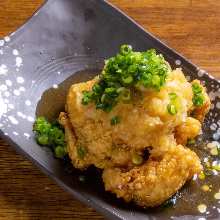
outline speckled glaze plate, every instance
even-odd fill
[[[122,43],[131,44],[135,50],[145,50],[151,48],[155,48],[164,55],[173,68],[180,66],[190,79],[199,78],[207,86],[209,94],[212,100],[212,108],[204,124],[203,133],[199,138],[194,148],[203,161],[210,154],[203,146],[212,141],[220,139],[220,117],[219,112],[220,86],[219,82],[162,43],[149,33],[145,31],[133,21],[117,9],[105,1],[99,0],[48,0],[42,7],[28,22],[15,32],[0,41],[0,135],[20,152],[26,156],[44,172],[75,197],[99,211],[108,218],[124,220],[171,219],[220,219],[220,205],[213,195],[218,192],[220,185],[220,180],[218,172],[214,172],[207,180],[201,181],[196,177],[189,183],[172,199],[177,201],[174,206],[146,210],[138,208],[131,204],[127,204],[104,191],[99,171],[92,169],[85,174],[87,180],[83,183],[79,181],[80,172],[71,168],[65,163],[54,158],[51,152],[38,146],[35,142],[32,130],[32,125],[37,115],[43,115],[54,119],[59,111],[63,109],[67,90],[72,83],[82,81],[90,78],[99,72],[103,65],[103,60],[115,54]],[[211,192],[206,193],[199,189],[205,184],[211,185]],[[208,207],[202,214],[198,211],[197,206],[202,203]],[[218,164],[218,157],[212,159]]]

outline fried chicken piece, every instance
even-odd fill
[[[186,119],[188,110],[192,107],[192,93],[191,84],[186,79],[181,70],[177,69],[172,72],[169,76],[166,84],[160,91],[148,90],[142,92],[142,98],[136,98],[130,103],[118,103],[111,112],[107,113],[101,110],[97,110],[93,102],[87,105],[82,104],[83,91],[91,90],[97,78],[88,82],[76,84],[71,87],[68,94],[66,108],[67,114],[73,129],[76,141],[76,146],[81,146],[86,149],[86,159],[81,161],[85,168],[88,166],[88,163],[92,164],[99,168],[104,168],[116,166],[132,167],[132,156],[135,154],[142,154],[146,148],[151,148],[151,155],[158,156],[162,155],[168,151],[169,147],[176,144],[173,132],[174,128],[182,123]],[[177,95],[181,106],[175,116],[168,113],[167,106],[170,102],[170,93],[174,91]],[[114,126],[111,125],[111,119],[115,116],[120,116],[120,123]],[[77,152],[73,146],[69,148],[69,151]],[[71,159],[75,160],[77,155],[72,153]]]
[[[106,190],[113,192],[119,197],[129,201],[134,200],[138,205],[150,207],[159,205],[170,197],[178,190],[196,173],[200,172],[202,168],[199,159],[195,153],[183,146],[186,142],[188,138],[194,138],[200,132],[201,124],[196,118],[188,117],[189,112],[194,110],[198,119],[201,119],[207,112],[209,108],[205,107],[200,112],[193,107],[192,99],[193,95],[191,83],[187,82],[186,78],[179,68],[170,73],[166,83],[159,91],[149,90],[142,91],[142,97],[133,99],[131,103],[124,103],[120,102],[108,113],[101,110],[97,110],[94,103],[89,103],[87,106],[82,104],[83,91],[89,91],[97,80],[97,78],[87,82],[73,85],[70,89],[67,98],[66,109],[66,113],[61,113],[59,120],[65,130],[66,139],[68,152],[74,167],[81,169],[85,169],[91,165],[104,169],[103,176]],[[170,94],[176,94],[178,106],[178,112],[174,115],[169,113],[167,107],[171,103]],[[140,155],[143,160],[140,166],[134,163],[133,159],[134,155]],[[111,126],[111,119],[116,116],[120,116],[120,123]],[[147,160],[143,155],[147,149],[150,153],[150,158]],[[208,103],[209,99],[204,89],[204,94]]]
[[[197,136],[198,136],[201,130],[201,123],[197,119],[190,117],[188,117],[185,122],[175,128],[175,136],[177,144],[185,145],[186,144],[188,139],[193,139]]]
[[[199,158],[195,153],[188,149],[180,145],[171,147],[169,151],[160,158],[155,158],[151,156],[147,162],[141,166],[132,169],[128,171],[123,171],[123,169],[113,168],[105,169],[103,173],[103,180],[105,184],[105,188],[106,190],[116,194],[118,198],[123,198],[127,202],[134,201],[138,205],[145,207],[151,207],[158,206],[169,198],[174,194],[184,185],[187,180],[191,179],[194,174],[199,173],[202,169]]]
[[[94,165],[101,169],[115,166],[124,167],[132,167],[132,156],[137,153],[141,155],[146,148],[150,149],[152,155],[157,157],[167,152],[170,146],[175,145],[177,139],[177,144],[185,144],[188,138],[192,138],[199,134],[201,124],[195,119],[187,117],[187,113],[193,108],[192,101],[193,94],[192,93],[191,83],[187,82],[186,78],[180,69],[176,69],[168,77],[166,85],[159,91],[142,91],[143,96],[142,99],[137,98],[128,104],[120,103],[109,113],[96,109],[94,103],[86,105],[82,105],[83,91],[91,90],[92,87],[97,80],[97,78],[88,82],[76,84],[71,87],[68,94],[66,107],[67,115],[71,129],[67,126],[63,126],[73,135],[76,142],[68,147],[68,151],[72,160],[77,162],[73,162],[74,166],[78,168],[86,168],[90,165]],[[167,110],[167,106],[170,101],[169,94],[172,92],[176,93],[179,99],[180,107],[176,115],[170,115]],[[121,122],[113,127],[110,122],[112,117],[119,116]],[[84,149],[85,153],[85,158],[80,158],[76,151],[79,147]],[[208,108],[200,114],[197,114],[197,117],[203,117]],[[208,97],[206,93],[203,94]]]

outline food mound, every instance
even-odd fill
[[[188,82],[181,69],[172,70],[170,66],[165,60],[162,55],[158,55],[155,50],[149,50],[145,52],[134,52],[130,46],[124,44],[116,56],[106,60],[104,68],[101,74],[90,81],[72,85],[67,96],[66,112],[60,113],[59,121],[65,130],[65,138],[67,145],[67,151],[74,167],[83,170],[92,165],[103,170],[103,179],[106,190],[111,192],[128,202],[133,201],[137,204],[144,207],[152,207],[160,205],[174,194],[189,180],[196,174],[201,172],[202,167],[197,154],[185,146],[188,141],[195,138],[201,131],[201,124],[210,107],[210,101],[205,89],[198,80]]]

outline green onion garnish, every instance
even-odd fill
[[[197,84],[196,82],[192,84],[193,96],[193,100],[192,98],[193,103],[196,107],[200,107],[204,104],[205,100],[203,93],[202,87],[198,82]]]
[[[118,125],[116,124],[120,123],[121,120],[119,116],[114,116],[111,120],[111,125]]]
[[[135,153],[132,157],[132,163],[135,165],[141,165],[142,164],[144,160],[142,156],[138,154]]]
[[[175,101],[177,97],[177,94],[175,93],[169,93],[169,96],[171,101]]]
[[[130,89],[124,88],[126,87],[122,87],[120,88],[116,91],[120,94],[119,99],[123,102],[129,102],[131,99],[131,93]]]
[[[132,83],[133,82],[133,78],[130,74],[130,76],[122,77],[122,80],[123,84],[128,85]]]
[[[177,114],[177,110],[175,105],[172,104],[168,104],[167,109],[169,114],[173,115]]]
[[[170,102],[167,106],[167,110],[170,115],[176,115],[178,111],[179,106],[179,102],[178,97],[176,93],[169,93],[170,101]]]
[[[77,152],[78,156],[80,159],[84,159],[85,155],[86,157],[87,150],[84,146],[80,145],[78,146],[77,147]]]
[[[49,145],[49,139],[48,135],[42,134],[43,135],[38,135],[37,140],[38,144],[39,144],[43,146],[45,146]]]
[[[187,141],[187,145],[194,145],[196,143],[195,139],[188,139]]]
[[[65,148],[61,146],[57,146],[55,149],[55,155],[57,158],[61,158],[62,159],[67,153],[66,148]]]
[[[132,90],[137,90],[141,88],[160,90],[160,89],[165,83],[167,77],[170,70],[169,66],[165,60],[162,55],[157,55],[155,50],[153,49],[143,52],[137,52],[133,51],[132,47],[128,45],[122,45],[119,52],[116,56],[110,58],[105,62],[105,66],[98,80],[93,87],[91,91],[83,91],[82,105],[86,105],[90,103],[94,103],[97,109],[100,109],[107,112],[111,111],[116,104],[121,101],[126,102],[131,100]],[[123,90],[119,88],[124,88]]]
[[[54,152],[56,157],[61,158],[62,158],[66,155],[67,155],[65,138],[64,131],[57,122],[56,124],[48,122],[44,117],[38,117],[34,124],[33,129],[36,135],[35,135],[37,143],[43,146],[46,146],[51,148]]]

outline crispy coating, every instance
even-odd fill
[[[85,158],[79,158],[77,150],[77,145],[76,136],[74,132],[73,128],[68,117],[66,113],[62,112],[61,111],[59,118],[59,123],[64,127],[65,131],[65,137],[67,144],[67,149],[69,156],[71,159],[74,167],[80,169],[85,169],[96,161],[96,155],[92,155],[89,153],[85,154]],[[132,158],[132,154],[135,154],[131,151],[128,151],[125,147],[121,146],[123,147],[117,146],[119,147],[112,147],[111,152],[111,154],[109,154],[109,157],[102,160],[97,160],[96,166],[101,168],[104,167],[111,167],[113,163],[116,166],[122,166],[126,164],[127,167],[132,167],[133,165],[131,160]]]
[[[188,117],[185,122],[184,122],[180,125],[175,128],[175,137],[178,144],[186,145],[188,139],[194,139],[200,133],[201,129],[201,123],[197,119],[190,117]]]
[[[146,163],[139,167],[134,168],[128,171],[124,171],[118,168],[113,168],[105,169],[103,173],[103,180],[105,184],[105,189],[116,194],[118,198],[123,198],[126,202],[132,201],[141,206],[147,207],[151,207],[158,206],[174,194],[183,186],[186,181],[192,178],[193,174],[201,171],[202,167],[200,161],[198,157],[195,153],[188,149],[180,145],[170,148],[169,151],[161,158],[155,158],[151,157]]]

